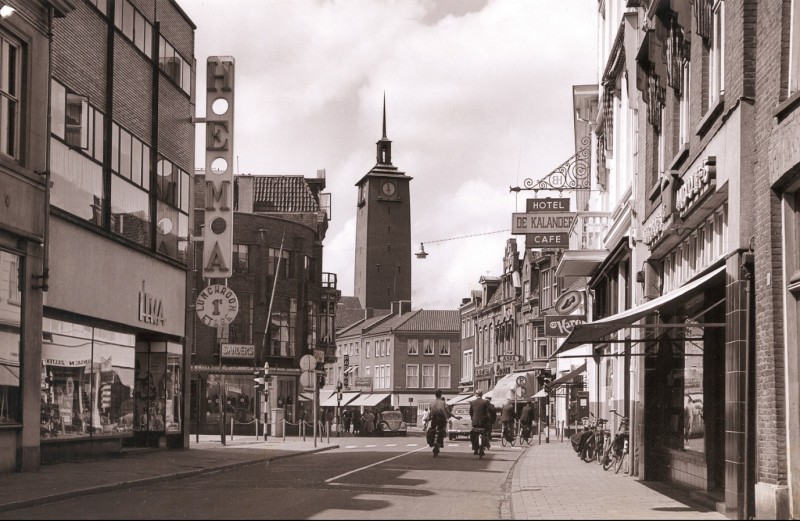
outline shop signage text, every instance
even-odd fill
[[[72,360],[50,359],[43,360],[44,365],[50,366],[73,367],[83,367],[88,366],[92,363],[92,359],[80,360]]]
[[[372,382],[372,378],[370,377],[355,377],[353,380],[353,385],[356,386],[363,387],[367,387],[371,386]]]
[[[654,211],[643,231],[643,242],[648,246],[652,246],[655,242],[661,238],[665,230],[664,215],[664,209],[662,205],[659,205]]]
[[[550,315],[545,317],[545,336],[550,337],[565,337],[569,335],[576,326],[586,322],[586,315]]]
[[[475,376],[478,377],[487,377],[491,376],[494,372],[494,368],[490,366],[483,366],[485,367],[480,367],[475,369]]]
[[[515,354],[505,354],[503,355],[499,355],[498,357],[499,361],[504,362],[515,362],[520,361],[520,356]]]
[[[569,233],[564,232],[562,233],[534,233],[526,234],[529,239],[528,243],[533,244],[533,247],[554,247],[569,248]]]
[[[714,191],[716,184],[716,156],[709,156],[696,171],[686,173],[681,179],[683,183],[677,191],[675,201],[676,209],[682,217],[694,209],[695,205],[699,201],[706,195]]]
[[[229,344],[223,343],[221,346],[221,356],[224,358],[247,358],[252,359],[254,356],[254,345],[248,344]]]
[[[537,212],[568,212],[570,208],[570,198],[546,198],[542,199],[526,199],[526,212],[532,213]]]
[[[156,297],[143,291],[139,291],[139,321],[156,325],[162,325],[165,323],[162,299]]]
[[[207,59],[206,130],[206,159],[205,163],[206,195],[204,210],[203,255],[203,276],[207,278],[229,278],[232,272],[233,226],[233,134],[234,76],[235,62],[232,56],[212,56]]]
[[[220,327],[231,323],[235,318],[238,312],[239,303],[236,295],[229,287],[222,285],[210,285],[203,290],[198,297],[196,303],[196,312],[201,321],[206,325],[212,327]]]
[[[572,227],[577,214],[576,213],[563,212],[559,213],[512,213],[512,234],[524,234],[537,233],[541,234],[564,233],[568,233]]]

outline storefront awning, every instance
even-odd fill
[[[641,305],[602,319],[576,326],[559,348],[550,358],[554,358],[566,351],[587,343],[600,343],[609,335],[623,328],[630,327],[636,322],[647,315],[657,311],[667,305],[683,300],[700,291],[713,280],[723,276],[726,269],[724,265],[666,294],[649,301]],[[701,322],[696,326],[704,326]]]
[[[549,386],[551,392],[563,385],[570,382],[585,371],[587,366],[586,362],[585,362],[576,368],[571,370],[557,379],[553,380]],[[540,389],[538,392],[531,396],[531,398],[542,398],[546,396],[545,389]]]
[[[298,401],[313,401],[313,392],[306,391],[302,391],[298,396]]]
[[[379,394],[363,394],[351,403],[348,405],[355,406],[359,406],[372,407],[376,405],[383,400],[390,396],[388,393],[381,393]]]
[[[341,406],[352,405],[350,402],[357,398],[360,394],[359,392],[343,392],[341,401],[337,401],[337,393],[333,392],[325,401],[321,401],[320,407],[336,407],[337,405]]]
[[[446,401],[448,405],[453,405],[461,403],[463,403],[469,399],[470,398],[474,398],[474,394],[460,394]]]
[[[353,366],[349,366],[344,372],[343,370],[343,374],[348,374],[356,370],[360,366],[356,365],[351,365]]]

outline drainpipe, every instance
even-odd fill
[[[49,241],[51,178],[50,162],[51,150],[50,142],[51,138],[52,112],[51,101],[52,79],[52,63],[53,47],[52,43],[53,31],[54,7],[49,5],[48,10],[48,30],[47,34],[48,42],[47,87],[47,119],[46,128],[45,171],[38,174],[44,175],[45,181],[45,197],[43,243],[42,266],[42,274],[32,276],[36,279],[41,279],[41,285],[33,287],[47,293],[49,288],[48,284],[49,278]]]
[[[744,383],[744,438],[743,459],[744,463],[743,496],[743,504],[740,510],[739,519],[750,519],[750,476],[751,472],[750,451],[751,436],[750,421],[750,391],[751,383],[750,379],[751,337],[750,325],[751,321],[751,298],[754,263],[754,255],[752,251],[746,251],[742,257],[741,271],[745,284],[745,360]]]

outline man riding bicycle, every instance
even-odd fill
[[[510,440],[514,438],[514,424],[516,417],[514,403],[508,400],[503,407],[501,412],[502,434],[506,440]]]
[[[444,435],[448,419],[452,417],[462,419],[458,416],[453,415],[445,400],[442,395],[442,391],[438,388],[435,392],[435,399],[429,408],[430,426],[427,437],[428,444],[433,447],[434,457],[438,454],[440,448],[444,448]]]
[[[520,414],[520,418],[519,418],[522,429],[523,437],[529,437],[531,431],[534,418],[534,409],[531,401],[527,401]]]
[[[479,390],[475,392],[477,398],[470,402],[470,414],[472,427],[471,438],[473,452],[476,456],[480,453],[481,457],[484,453],[484,447],[487,442],[484,429],[489,417],[489,402],[482,398],[483,391]],[[479,436],[482,432],[484,436],[484,443],[479,445]]]

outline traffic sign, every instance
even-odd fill
[[[313,371],[316,366],[316,358],[312,355],[308,354],[303,356],[300,360],[300,368],[304,371]]]
[[[516,384],[519,386],[523,386],[526,382],[526,377],[519,375],[516,380]]]
[[[303,387],[309,388],[313,388],[315,380],[316,374],[314,371],[304,371],[300,376],[300,382]]]
[[[516,388],[516,394],[517,398],[522,398],[526,395],[527,391],[524,385],[521,385]]]

